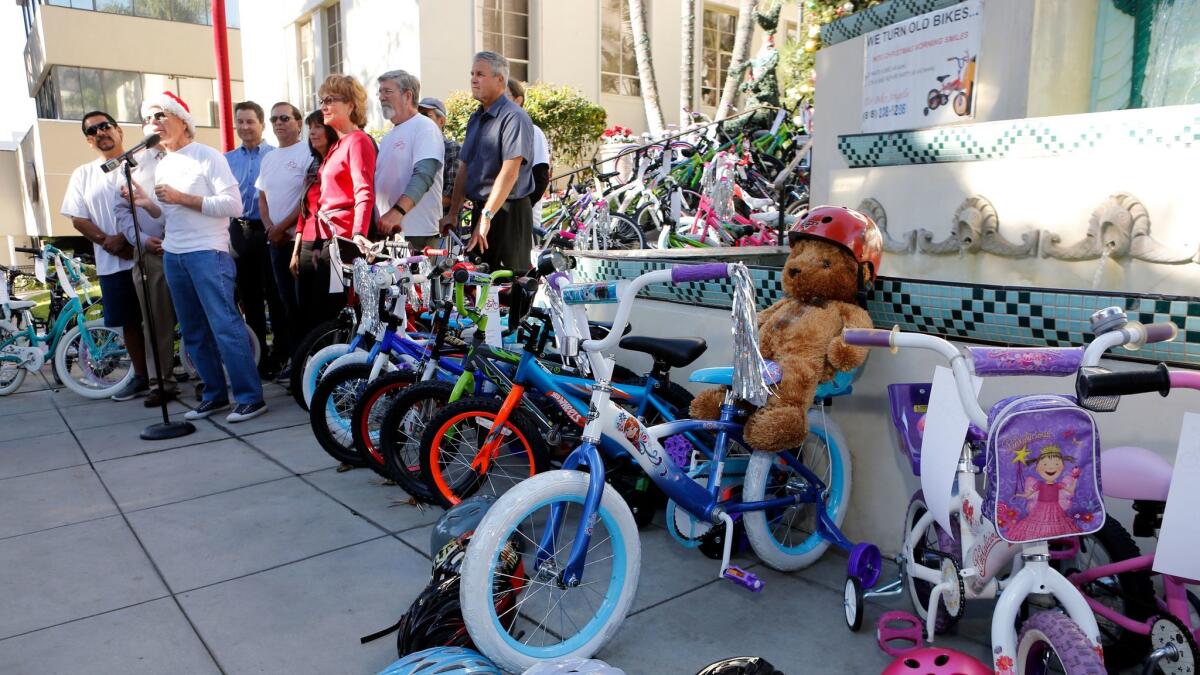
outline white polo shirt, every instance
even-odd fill
[[[267,204],[272,221],[277,221],[287,216],[301,201],[307,169],[313,160],[312,152],[306,141],[300,141],[292,145],[275,149],[262,158],[258,177],[254,185],[260,193],[265,193]],[[288,231],[289,238],[295,235],[295,224]]]
[[[417,114],[389,131],[380,142],[375,175],[377,213],[381,216],[393,207],[403,194],[412,176],[414,164],[425,159],[435,159],[444,165],[444,137],[435,123],[423,115]],[[401,226],[402,234],[417,236],[431,236],[438,233],[438,222],[442,215],[441,203],[443,172],[440,167],[435,173],[431,186],[414,207],[404,216]]]
[[[90,220],[106,235],[118,234],[119,230],[114,211],[115,200],[119,195],[118,178],[124,175],[121,169],[105,174],[101,168],[104,159],[99,158],[75,169],[71,175],[60,213],[69,218],[75,217]],[[134,265],[133,259],[126,260],[110,254],[98,244],[93,244],[97,275],[108,275],[131,269]]]

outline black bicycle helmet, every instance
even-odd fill
[[[710,664],[699,671],[696,675],[785,675],[780,671],[776,670],[773,665],[762,657],[743,656],[726,659]]]

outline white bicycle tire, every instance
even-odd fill
[[[788,553],[779,547],[767,524],[766,513],[762,511],[749,511],[744,513],[746,534],[755,553],[764,563],[777,570],[784,571],[793,571],[805,568],[818,560],[829,546],[830,542],[822,540],[800,554]],[[835,447],[843,469],[842,485],[839,493],[840,501],[832,519],[840,528],[848,510],[852,486],[852,471],[849,450],[841,431],[833,421],[821,415],[818,408],[808,410],[808,421],[810,430],[824,430]],[[766,484],[777,453],[755,451],[749,462],[743,486],[743,499],[749,503],[765,499]],[[826,486],[833,490],[835,486]]]
[[[67,352],[68,346],[81,339],[80,328],[77,324],[66,332],[56,345],[53,361],[55,370],[63,384],[74,392],[86,398],[98,400],[108,398],[122,389],[135,374],[132,365],[120,380],[106,387],[92,387],[72,377],[67,361]],[[86,322],[85,326],[90,333],[94,331],[103,331],[115,333],[124,336],[119,329],[105,327],[102,320],[97,319]]]
[[[494,612],[490,574],[492,561],[515,528],[532,509],[557,497],[570,496],[582,498],[588,489],[589,475],[579,471],[555,470],[533,476],[519,483],[503,495],[490,507],[467,547],[462,566],[460,600],[465,625],[477,649],[507,672],[522,672],[540,660],[515,650],[497,631],[493,619]],[[640,542],[637,527],[629,508],[611,485],[605,484],[600,510],[612,517],[626,546],[623,583],[608,617],[583,644],[567,653],[555,654],[552,658],[589,658],[603,647],[620,628],[636,596],[640,566]]]
[[[339,343],[326,346],[311,356],[304,366],[304,371],[301,383],[303,396],[306,405],[311,405],[311,401],[321,374],[336,358],[346,354],[349,350],[349,344]]]

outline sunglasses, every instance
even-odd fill
[[[107,121],[104,121],[86,128],[84,131],[85,136],[90,137],[94,136],[101,131],[107,131],[114,128],[115,125]]]
[[[164,112],[160,111],[146,117],[144,121],[148,123],[152,121],[160,121],[164,120],[168,115]]]
[[[281,115],[268,117],[269,121],[273,124],[279,122],[287,123],[295,119],[299,119],[292,116],[285,114]]]
[[[347,101],[346,98],[339,96],[327,96],[322,98],[318,98],[317,102],[319,106],[330,106],[334,103],[343,103]]]

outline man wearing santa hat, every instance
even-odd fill
[[[242,201],[238,183],[221,152],[195,141],[195,126],[188,106],[171,91],[143,101],[142,112],[160,136],[166,154],[156,167],[154,191],[166,217],[166,233],[162,243],[167,282],[172,295],[185,346],[204,384],[202,404],[185,416],[192,420],[206,418],[230,406],[226,375],[231,383],[235,406],[225,419],[230,422],[239,422],[259,416],[267,410],[246,327],[234,299],[235,267],[230,253],[229,219],[242,216]]]

